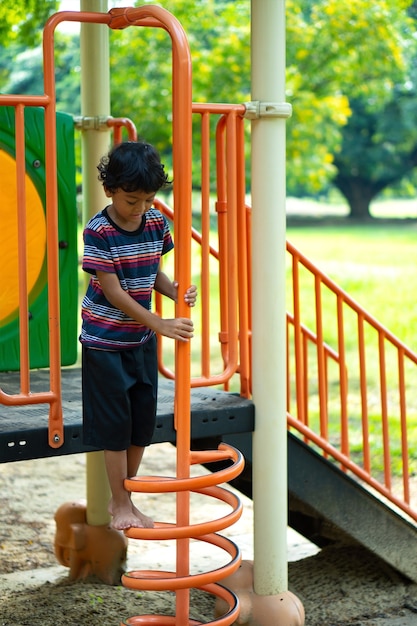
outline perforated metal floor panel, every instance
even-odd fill
[[[64,417],[64,444],[58,449],[53,449],[48,444],[48,432],[47,427],[49,406],[44,404],[19,407],[0,405],[0,463],[92,451],[95,450],[82,444],[81,372],[80,368],[63,368],[62,373],[63,407]],[[237,395],[208,387],[191,389],[191,438],[196,439],[214,437],[218,435],[251,432],[254,427],[254,407],[252,402]],[[173,411],[174,389],[173,382],[161,378],[159,385],[157,420],[153,443],[166,441],[175,442],[176,436]],[[0,373],[0,388],[8,394],[19,393],[20,383],[19,374],[15,372]],[[46,369],[31,372],[31,392],[44,391],[49,389],[49,373]]]

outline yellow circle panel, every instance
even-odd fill
[[[10,321],[11,316],[17,313],[19,305],[18,250],[17,205],[16,169],[15,160],[7,153],[0,149],[0,170],[2,174],[2,180],[8,182],[2,185],[2,200],[0,204],[0,218],[2,242],[0,249],[0,281],[1,287],[0,310],[0,325],[6,321]],[[46,247],[46,222],[41,199],[30,177],[26,175],[25,183],[26,203],[26,240],[27,262],[27,289],[29,294],[38,280],[44,260]]]

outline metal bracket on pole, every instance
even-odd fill
[[[91,130],[108,131],[109,129],[108,121],[113,118],[106,116],[74,116],[74,120],[75,128],[85,131],[87,130]]]
[[[245,103],[246,111],[244,117],[247,119],[272,118],[289,118],[292,114],[292,108],[291,104],[284,102],[267,102],[254,101]]]

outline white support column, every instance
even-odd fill
[[[105,118],[110,115],[109,35],[107,25],[82,23],[80,36],[81,54],[81,117]],[[110,130],[91,128],[82,132],[82,173],[83,195],[83,224],[87,222],[90,217],[103,208],[106,199],[101,185],[97,178],[98,174],[96,167],[101,157],[108,152],[110,140]],[[108,523],[110,518],[107,509],[110,493],[104,463],[104,456],[102,452],[87,453],[87,524],[98,526]],[[81,0],[81,12],[107,12],[107,0]]]
[[[288,590],[287,544],[287,435],[286,416],[285,251],[286,247],[285,182],[285,147],[286,119],[291,113],[291,107],[285,104],[285,0],[252,0],[252,34],[251,49],[252,71],[252,102],[248,113],[252,120],[252,168],[253,294],[253,395],[256,411],[253,443],[254,558],[254,589],[257,594],[266,596],[284,593]]]

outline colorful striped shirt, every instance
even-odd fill
[[[82,305],[82,326],[80,340],[85,346],[114,350],[122,350],[134,347],[145,342],[153,335],[153,331],[134,320],[107,301],[96,275],[97,270],[117,274],[121,286],[131,297],[148,310],[151,308],[152,293],[161,257],[174,247],[166,218],[153,207],[145,214],[140,227],[135,231],[126,231],[117,226],[110,218],[106,209],[92,217],[84,229],[84,252],[82,269],[92,275]]]

